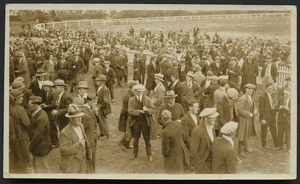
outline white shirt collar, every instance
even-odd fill
[[[234,147],[234,142],[231,137],[225,136],[227,135],[222,135],[223,138],[227,140],[231,143],[232,147]]]
[[[104,84],[98,88],[97,93],[97,95],[102,88],[103,88]]]

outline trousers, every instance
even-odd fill
[[[151,156],[152,155],[151,150],[150,133],[150,128],[147,123],[146,118],[138,118],[135,123],[131,128],[133,137],[134,137],[133,150],[135,156],[139,155],[138,154],[139,146],[139,139],[141,136],[141,132],[142,134],[145,142],[146,148],[147,156]]]

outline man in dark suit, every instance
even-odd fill
[[[166,76],[167,74],[168,69],[172,68],[171,62],[171,58],[170,55],[166,55],[168,56],[163,57],[161,61],[161,70],[160,72]]]
[[[71,85],[71,94],[75,88],[78,84],[78,82],[84,80],[83,75],[84,71],[86,71],[86,67],[83,60],[79,57],[79,52],[75,52],[75,57],[71,59],[70,63],[70,67]]]
[[[108,89],[109,89],[111,97],[111,101],[113,102],[114,98],[114,93],[113,88],[115,75],[115,71],[111,68],[110,67],[111,64],[110,61],[104,61],[104,66],[103,73],[106,77],[106,82],[105,84]]]
[[[144,90],[145,89],[143,85],[139,84],[138,84],[133,87],[133,88],[135,92],[135,96],[129,99],[128,108],[129,117],[128,120],[129,126],[131,130],[132,136],[134,137],[134,141],[133,145],[134,147],[133,152],[133,156],[130,158],[131,160],[136,158],[138,154],[139,146],[139,139],[141,136],[141,132],[143,135],[146,147],[146,151],[148,158],[148,159],[151,163],[153,161],[151,148],[150,135],[151,131],[150,129],[154,128],[155,125],[152,117],[155,113],[155,108],[152,102],[149,97],[145,96],[142,94]],[[156,135],[155,131],[152,135]]]
[[[158,123],[161,124],[162,124],[161,117],[161,113],[163,110],[167,110],[171,112],[172,117],[171,118],[172,121],[176,121],[181,122],[181,119],[184,115],[184,111],[182,106],[181,105],[181,104],[175,102],[175,99],[177,96],[172,89],[171,91],[167,91],[165,97],[167,103],[160,108],[160,111],[158,115]]]
[[[231,60],[230,64],[229,65],[227,70],[229,77],[229,81],[231,81],[235,83],[237,86],[239,83],[239,77],[241,74],[241,69],[237,62],[237,58],[236,57],[232,57]]]
[[[179,80],[179,75],[177,71],[176,70],[174,71],[170,74],[171,82],[169,86],[169,90],[173,90],[174,92],[177,96],[175,98],[175,102],[181,104],[182,100],[182,91],[181,82]]]
[[[196,173],[197,174],[210,174],[212,169],[212,144],[216,136],[213,128],[215,124],[216,120],[216,119],[219,114],[220,113],[216,112],[216,108],[205,108],[200,114],[199,116],[203,118],[203,122],[198,126],[191,132],[190,146],[191,162],[191,171]]]
[[[273,82],[271,83],[276,83],[276,79],[278,75],[278,71],[277,68],[276,63],[272,63],[273,58],[269,55],[267,55],[266,58],[266,63],[263,67],[261,74],[262,81],[263,91],[265,91],[266,85],[267,84]]]
[[[159,72],[159,69],[156,63],[156,56],[151,56],[150,62],[147,66],[147,75],[146,82],[145,86],[146,90],[145,92],[146,96],[149,96],[150,92],[155,88],[156,84],[154,79],[154,75]]]
[[[147,56],[143,53],[143,49],[141,49],[137,59],[138,60],[139,68],[139,75],[140,73],[139,79],[141,79],[140,82],[142,84],[144,84],[145,80],[146,70],[146,64]]]
[[[83,45],[81,50],[80,48],[80,54],[81,58],[83,58],[86,69],[86,72],[90,71],[89,70],[89,61],[92,55],[92,51],[89,46],[89,43],[84,43],[84,45]]]
[[[99,125],[100,137],[102,139],[108,139],[109,137],[109,131],[107,121],[107,115],[111,113],[111,100],[110,93],[106,86],[105,85],[106,80],[106,76],[102,74],[99,74],[97,78],[95,79],[97,83],[98,87],[99,86],[96,92],[96,96],[98,97],[97,105],[98,109],[98,121]]]
[[[224,126],[227,122],[231,121],[235,121],[236,122],[238,121],[237,117],[237,113],[235,108],[235,100],[239,99],[238,98],[238,94],[239,94],[237,90],[233,88],[229,88],[227,91],[227,95],[222,97],[221,100],[216,103],[217,112],[219,113],[219,114],[215,128],[216,133],[217,137],[219,135],[219,131],[223,125]]]
[[[57,95],[57,97],[56,108],[51,111],[51,119],[55,120],[60,131],[67,125],[68,120],[65,116],[66,113],[68,108],[69,104],[71,104],[73,100],[72,96],[65,90],[66,85],[62,79],[58,79],[54,81],[54,85]],[[57,130],[52,130],[54,131],[51,137],[55,139],[51,142],[58,143],[58,130],[56,129]],[[58,147],[58,144],[56,146],[54,143],[54,147]]]
[[[188,112],[188,104],[190,101],[194,101],[194,100],[198,101],[198,99],[201,93],[199,85],[195,82],[193,80],[194,76],[194,72],[190,71],[189,71],[186,76],[186,81],[181,83],[182,91],[181,89],[182,95],[181,104],[183,107],[186,113],[187,110]]]
[[[71,103],[65,116],[69,119],[69,124],[63,128],[59,136],[59,140],[61,157],[60,168],[63,173],[86,173],[87,167],[87,160],[92,160],[92,154],[90,149],[90,145],[84,130],[84,127],[81,122],[81,118],[85,113],[81,112],[77,106]]]
[[[180,82],[184,82],[186,79],[186,74],[190,71],[192,71],[192,68],[190,66],[186,65],[185,60],[183,57],[180,61],[180,66],[178,67],[178,71]]]
[[[215,174],[234,174],[236,173],[236,169],[237,163],[241,164],[241,162],[237,157],[236,153],[234,149],[234,141],[231,139],[235,136],[238,125],[238,123],[230,121],[223,126],[220,131],[222,133],[222,137],[217,137],[214,141],[212,145],[212,173]]]
[[[269,148],[266,141],[267,133],[268,128],[269,128],[271,133],[275,148],[273,149],[279,149],[278,144],[277,130],[276,121],[276,110],[275,112],[276,104],[275,99],[272,93],[274,88],[273,83],[267,83],[266,86],[266,92],[260,97],[259,102],[259,112],[260,116],[259,118],[261,122],[261,131],[262,147],[267,148]]]
[[[200,121],[198,115],[199,108],[199,104],[195,101],[193,101],[189,103],[189,110],[181,120],[182,128],[182,134],[184,142],[187,148],[190,150],[190,145],[191,133],[196,126],[199,125]]]
[[[288,154],[290,152],[290,148],[291,134],[290,135],[291,129],[291,118],[290,114],[291,110],[291,105],[290,88],[285,88],[283,92],[283,96],[279,98],[277,107],[276,108],[278,112],[278,120],[277,118],[278,126],[278,145],[280,149],[283,149],[284,136],[284,134],[286,139],[285,139],[287,146],[287,150]]]
[[[45,93],[43,89],[42,88],[44,79],[46,74],[47,74],[43,69],[39,68],[38,70],[37,68],[36,76],[36,80],[31,83],[29,88],[35,96],[39,96],[42,97],[43,103],[45,100]]]
[[[49,126],[49,121],[47,113],[40,107],[40,104],[42,104],[42,98],[38,96],[32,96],[31,99],[31,103],[29,104],[30,108],[32,111],[31,117],[30,132],[29,136],[30,138],[29,149],[33,156],[33,168],[35,173],[50,173],[49,167],[46,160],[46,156],[49,154],[52,149]]]
[[[166,174],[182,174],[188,171],[184,171],[189,167],[190,161],[189,152],[185,145],[183,141],[182,136],[177,136],[181,134],[182,134],[182,130],[180,122],[175,121],[171,121],[172,116],[170,111],[166,110],[163,110],[161,114],[162,120],[163,131],[162,134],[162,150],[161,152],[164,157],[164,166]]]

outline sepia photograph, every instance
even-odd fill
[[[113,179],[179,179],[183,180],[258,179],[296,179],[297,173],[297,13],[296,6],[249,5],[153,4],[6,4],[5,31],[5,48],[3,156],[3,178]]]

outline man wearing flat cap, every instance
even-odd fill
[[[192,131],[191,136],[190,143],[191,165],[191,171],[196,173],[197,174],[210,174],[212,170],[212,144],[216,136],[215,134],[214,127],[216,120],[216,119],[219,114],[216,108],[205,108],[200,114],[199,116],[201,117],[203,122]]]
[[[128,142],[126,139],[126,122],[128,118],[129,114],[128,113],[128,103],[130,98],[133,97],[134,97],[135,93],[133,89],[133,85],[134,86],[139,83],[136,81],[129,81],[128,86],[129,88],[126,94],[123,96],[122,107],[119,118],[118,129],[120,131],[125,133],[124,137],[121,139],[120,144],[127,148],[130,148],[130,142],[131,138],[129,138]]]
[[[152,162],[153,161],[151,147],[150,136],[150,133],[153,133],[154,137],[151,137],[151,138],[155,139],[156,137],[156,133],[151,131],[150,129],[156,128],[155,127],[154,121],[152,116],[155,114],[155,108],[152,102],[148,97],[143,95],[143,92],[145,88],[142,84],[138,84],[133,87],[133,88],[135,92],[135,96],[129,99],[128,108],[129,117],[128,119],[129,127],[131,128],[132,136],[134,137],[134,141],[133,145],[134,147],[133,151],[133,155],[130,159],[134,159],[138,156],[139,144],[139,139],[142,133],[143,135],[146,147],[146,151],[148,158],[148,160]]]
[[[257,109],[253,99],[253,93],[256,87],[255,85],[249,83],[244,86],[246,91],[244,95],[240,97],[237,103],[237,107],[236,107],[238,114],[238,124],[239,122],[237,137],[239,142],[238,143],[238,152],[242,157],[246,157],[245,152],[252,152],[248,145],[249,137],[251,136],[255,136],[256,134],[254,124],[254,117],[257,113]]]
[[[109,137],[109,131],[107,121],[107,115],[111,113],[111,100],[110,93],[105,84],[106,82],[106,76],[102,74],[99,74],[97,78],[95,79],[97,83],[98,87],[99,86],[96,92],[96,96],[98,97],[97,105],[98,109],[98,115],[99,120],[98,120],[100,132],[100,135],[101,139],[108,139]]]
[[[33,168],[35,173],[50,173],[49,167],[46,160],[47,155],[49,154],[52,149],[52,147],[50,135],[49,119],[47,113],[42,109],[40,105],[42,104],[42,98],[38,96],[32,96],[31,100],[30,101],[29,106],[32,111],[31,116],[31,123],[29,128],[30,130],[29,138],[30,136],[29,150],[33,156]]]
[[[92,154],[90,149],[90,145],[84,130],[84,127],[81,122],[81,119],[84,114],[76,105],[70,104],[67,111],[68,112],[64,115],[70,120],[66,121],[70,123],[62,130],[59,136],[59,141],[61,157],[60,168],[63,173],[86,173],[87,169],[87,160],[92,160]]]
[[[238,163],[240,164],[241,162],[237,157],[236,153],[234,149],[234,144],[233,137],[235,137],[238,124],[239,123],[231,121],[229,122],[228,122],[222,127],[220,131],[222,134],[222,136],[215,139],[212,145],[212,173],[215,174],[236,174],[236,168]]]
[[[274,88],[273,83],[272,84],[271,82],[266,84],[266,92],[262,95],[260,96],[259,101],[259,119],[261,123],[261,131],[262,147],[265,148],[269,148],[266,138],[268,129],[270,130],[272,137],[274,143],[275,149],[278,149],[278,139],[277,134],[276,115],[276,103],[273,92]]]
[[[215,128],[216,133],[217,137],[219,135],[219,131],[223,125],[230,121],[238,121],[237,113],[235,105],[235,102],[238,98],[238,94],[239,94],[237,90],[233,88],[228,88],[227,91],[226,95],[221,98],[216,104],[217,111],[219,114]]]
[[[167,110],[163,110],[161,114],[162,123],[161,123],[163,127],[162,138],[162,150],[161,152],[164,157],[164,163],[165,173],[168,174],[184,174],[189,167],[190,161],[189,152],[185,145],[183,141],[182,136],[177,136],[182,134],[182,131],[180,122],[174,121],[171,120],[171,112]]]

